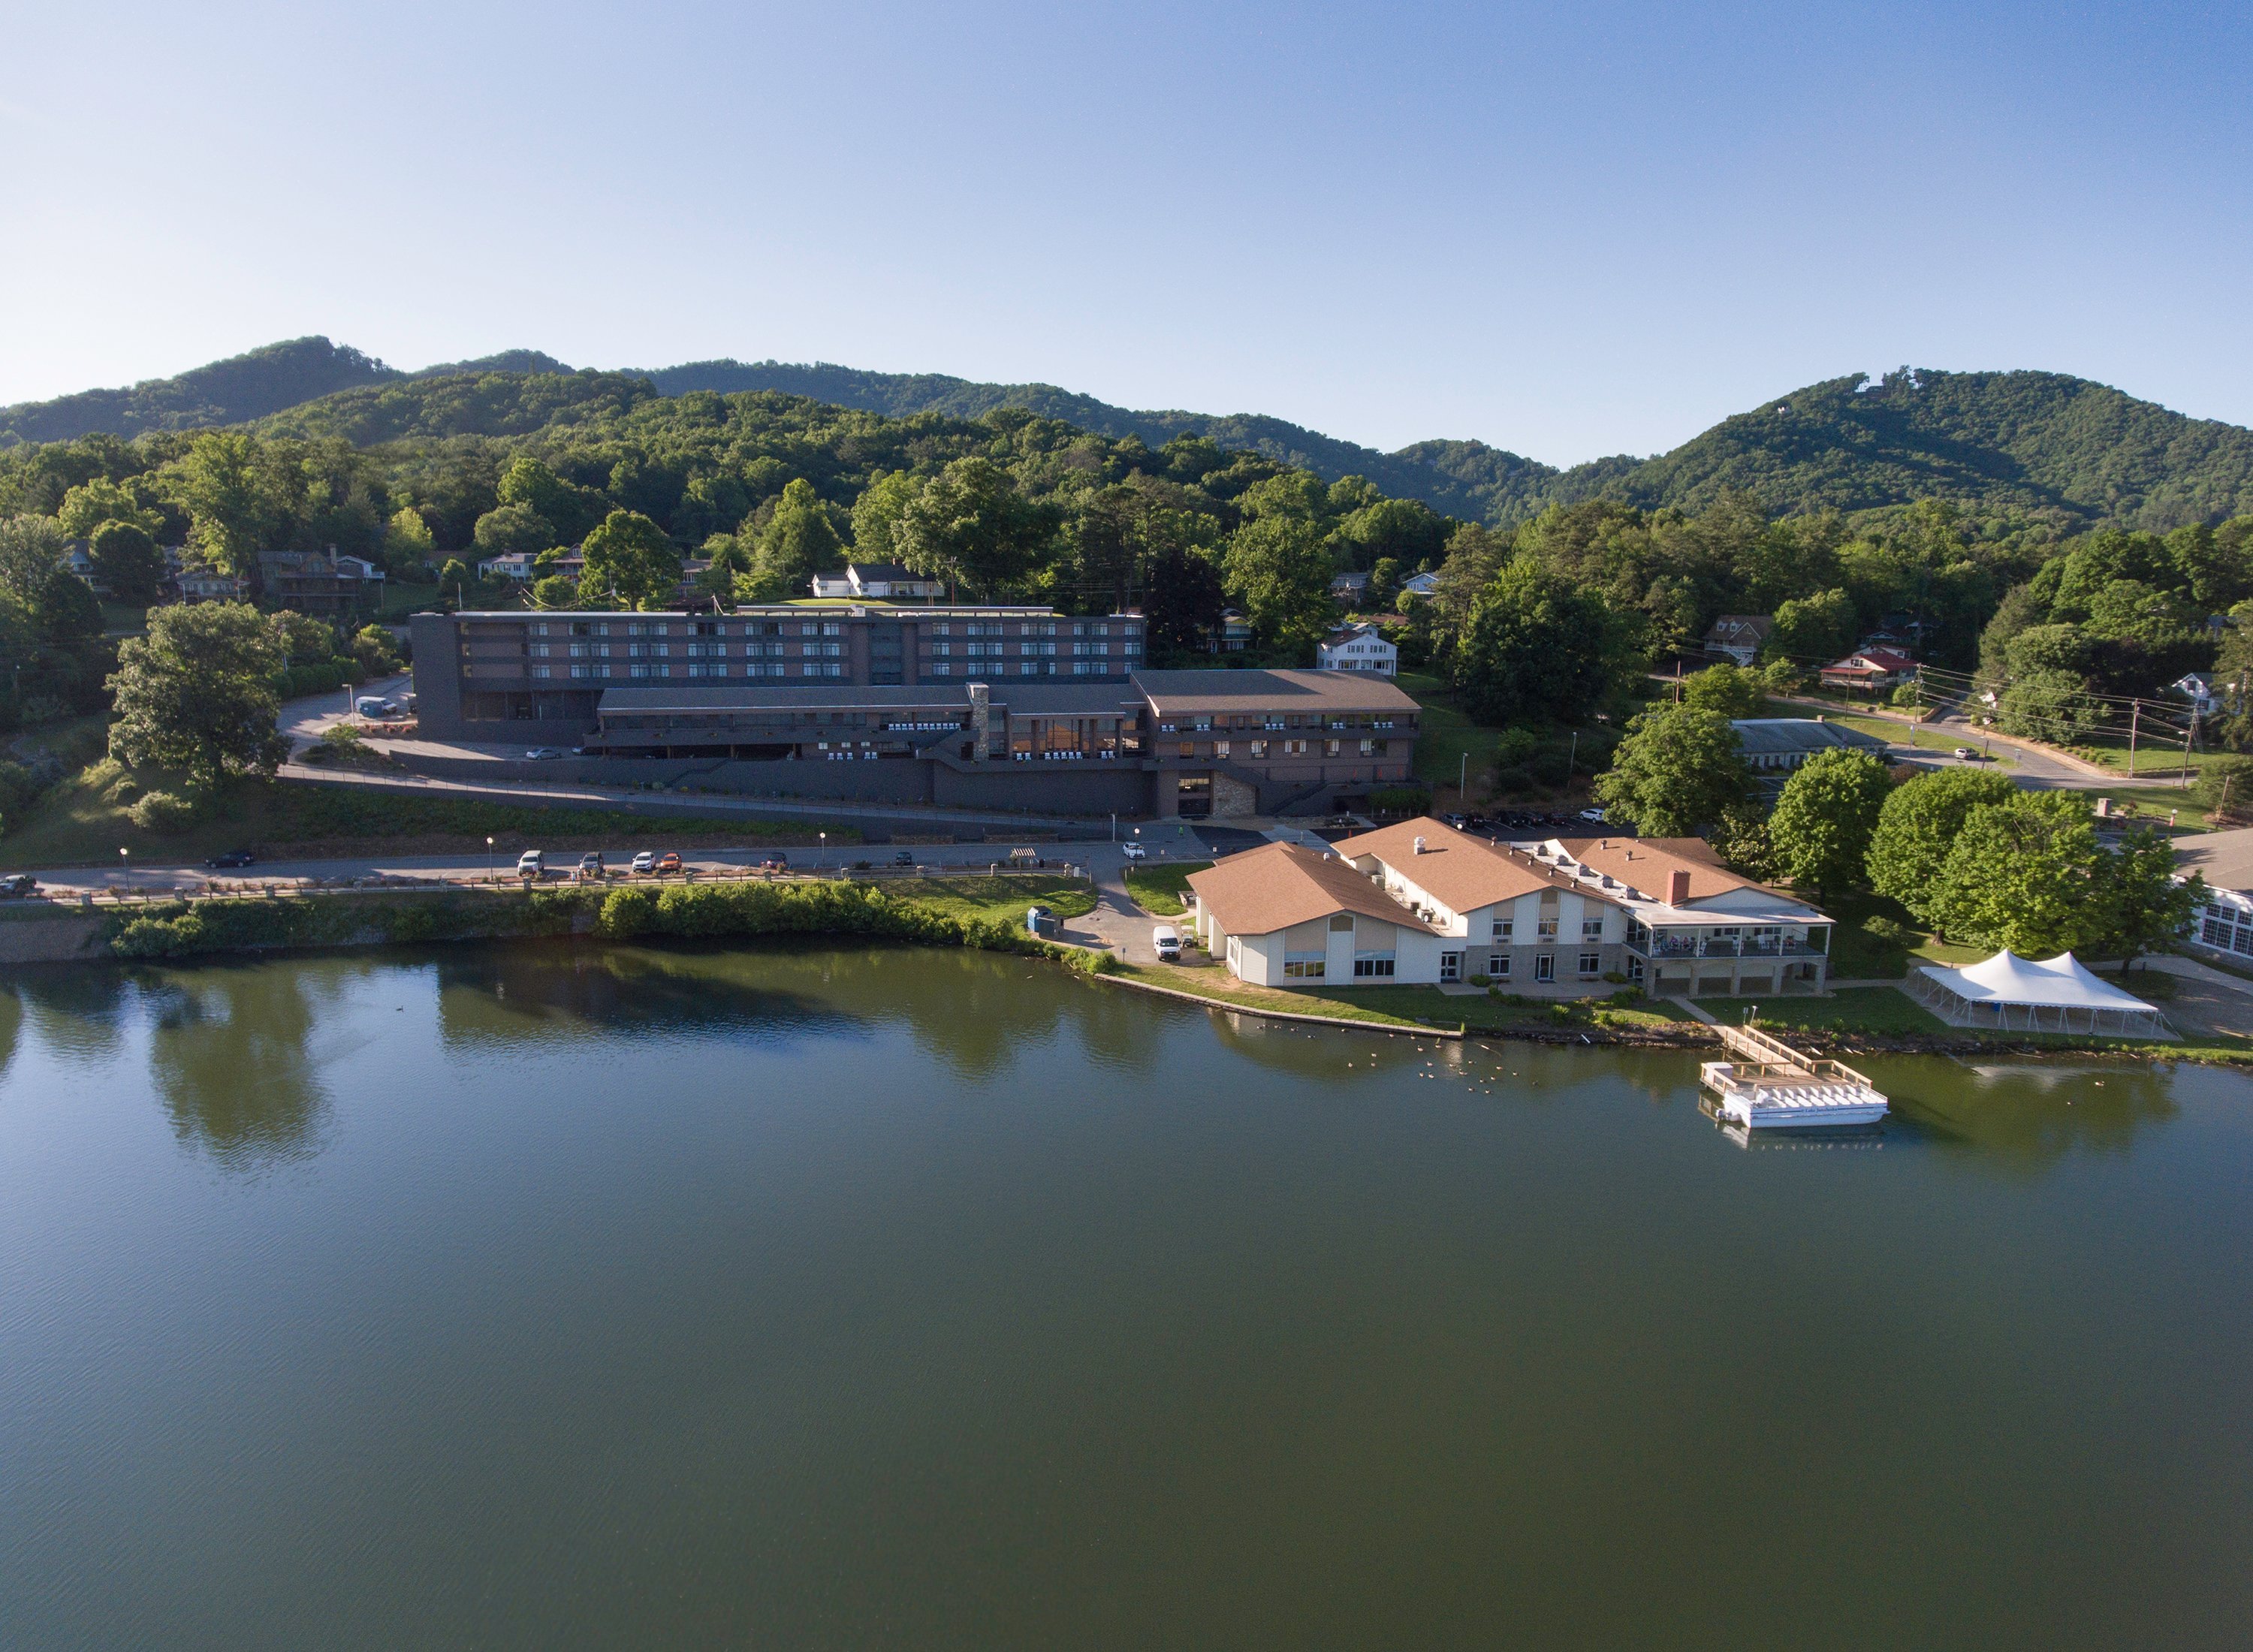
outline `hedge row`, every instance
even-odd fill
[[[119,911],[111,917],[104,939],[112,955],[129,958],[169,958],[235,951],[594,933],[613,938],[728,938],[783,935],[860,937],[967,947],[1051,958],[1099,974],[1116,966],[1109,954],[1043,942],[1008,921],[958,917],[865,884],[828,882],[539,890],[526,895],[448,893],[428,896],[320,896],[289,898],[212,899]]]

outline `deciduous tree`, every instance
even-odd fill
[[[2009,800],[1973,807],[1951,847],[1924,912],[1947,938],[2042,958],[2087,945],[2102,938],[2108,921],[2103,888],[2096,876],[2101,857],[2089,805],[2080,792],[2014,793]]]
[[[1814,756],[1789,778],[1769,818],[1767,829],[1780,868],[1796,884],[1827,898],[1843,893],[1864,878],[1870,843],[1893,784],[1886,766],[1867,751],[1834,748]]]
[[[584,564],[581,582],[582,589],[610,595],[634,608],[645,609],[672,599],[680,578],[681,557],[655,522],[638,512],[616,509],[588,536],[583,547]]]
[[[288,752],[289,742],[276,731],[279,704],[270,680],[286,660],[284,645],[268,618],[246,603],[225,603],[164,607],[150,611],[147,636],[128,638],[121,645],[118,671],[108,680],[117,714],[110,731],[110,753],[123,763],[179,769],[206,786],[239,771],[270,772]]]
[[[1739,735],[1725,716],[1705,709],[1666,706],[1638,714],[1615,754],[1611,768],[1597,779],[1594,793],[1608,811],[1645,834],[1663,836],[1685,835],[1719,821],[1742,805],[1751,788],[1751,774],[1742,757]]]
[[[2009,801],[2017,792],[2006,777],[1991,770],[1955,768],[1915,776],[1884,798],[1870,841],[1866,867],[1870,886],[1920,917],[1929,919],[1928,905],[1957,837],[1974,807]]]
[[[109,519],[94,526],[87,550],[94,575],[120,603],[143,606],[157,600],[166,572],[164,556],[149,532],[137,522]]]

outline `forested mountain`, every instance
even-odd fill
[[[150,431],[176,430],[247,422],[351,388],[422,377],[485,371],[529,372],[567,371],[562,363],[534,351],[513,351],[473,361],[436,364],[410,376],[352,348],[316,336],[271,345],[170,378],[142,381],[129,388],[93,390],[48,401],[0,408],[0,446],[11,437],[27,442],[68,441],[99,431],[129,437]]]
[[[1955,500],[1977,514],[2047,520],[2065,530],[2105,523],[2158,531],[2253,512],[2253,430],[2182,415],[2083,379],[2036,372],[1963,373],[1903,369],[1874,381],[1858,375],[1817,383],[1728,419],[1664,456],[1606,457],[1563,471],[1473,440],[1425,440],[1388,455],[1266,415],[1128,409],[1050,385],[982,383],[939,374],[887,374],[834,366],[712,360],[645,372],[575,371],[540,352],[519,351],[406,373],[318,337],[277,345],[170,379],[0,409],[0,442],[68,440],[98,430],[125,436],[251,422],[270,434],[342,437],[358,444],[419,437],[510,436],[603,418],[656,396],[768,391],[898,418],[926,414],[967,421],[1009,407],[1114,440],[1135,437],[1154,450],[1184,434],[1308,471],[1328,481],[1360,475],[1392,498],[1417,499],[1451,516],[1508,525],[1556,504],[1605,498],[1650,508],[1701,510],[1732,490],[1751,495],[1774,513],[1892,510],[1927,498]]]

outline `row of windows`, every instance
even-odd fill
[[[1555,980],[1555,957],[1553,953],[1542,952],[1535,954],[1533,979],[1538,984]],[[1490,958],[1488,974],[1492,980],[1507,981],[1512,978],[1513,959],[1509,953],[1496,953]],[[1577,956],[1578,974],[1584,978],[1598,976],[1602,971],[1601,957],[1599,952],[1583,951]]]
[[[663,679],[671,675],[671,666],[638,661],[629,664],[623,673],[608,660],[571,664],[568,675],[574,680],[604,680],[624,675],[632,679]],[[809,663],[795,666],[777,663],[747,663],[740,673],[746,678],[796,676],[806,678],[838,679],[843,675],[842,665]],[[687,664],[684,674],[689,679],[723,679],[731,676],[730,669],[725,663],[694,661]],[[542,664],[532,666],[530,676],[536,680],[552,680],[554,667]]]
[[[2238,915],[2238,921],[2235,925],[2226,917],[2216,917],[2211,913],[2227,909],[2209,908],[2209,915],[2202,920],[2200,939],[2207,945],[2253,957],[2253,914]]]
[[[1255,740],[1246,742],[1249,758],[1263,761],[1272,756],[1302,756],[1309,755],[1310,741],[1304,739],[1277,741]],[[1387,741],[1364,738],[1357,742],[1359,756],[1388,756]],[[1233,742],[1226,739],[1210,742],[1206,755],[1224,761],[1232,756]],[[1336,758],[1346,755],[1343,749],[1347,742],[1335,739],[1323,742],[1324,756]],[[1178,746],[1178,755],[1184,759],[1200,756],[1198,743],[1182,740]]]
[[[1163,721],[1159,726],[1160,733],[1227,731],[1231,728],[1259,728],[1272,731],[1301,728],[1344,731],[1364,728],[1384,730],[1395,727],[1392,716],[1325,718],[1319,714],[1271,714],[1263,715],[1215,718],[1211,716],[1182,717]]]

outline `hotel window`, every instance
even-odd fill
[[[1249,742],[1249,755],[1253,760],[1265,759],[1268,755],[1268,742],[1262,740],[1255,740]]]
[[[1214,756],[1219,759],[1228,759],[1231,755],[1231,742],[1227,741],[1219,741],[1215,742],[1213,747]]]
[[[715,637],[722,634],[721,624],[715,621],[700,621],[694,626],[695,634],[701,637]]]
[[[687,668],[687,675],[691,678],[724,678],[729,672],[725,663],[691,662]]]
[[[1538,983],[1554,982],[1554,955],[1546,952],[1537,955],[1535,961],[1536,971],[1535,979]]]
[[[929,668],[930,673],[934,676],[949,676],[953,673],[951,663],[942,660],[931,664]]]
[[[1559,921],[1553,915],[1537,918],[1537,939],[1553,938],[1558,935]]]
[[[1353,963],[1353,972],[1357,979],[1392,978],[1395,973],[1395,954],[1391,951],[1368,953],[1356,953]]]
[[[552,675],[552,667],[546,665],[538,665],[532,668],[531,674],[534,679],[549,679]]]
[[[1178,756],[1185,759],[1193,757],[1196,754],[1196,747],[1194,742],[1184,741],[1178,743]]]
[[[552,645],[544,642],[531,645],[529,650],[530,655],[536,659],[546,659],[551,656]]]
[[[1326,960],[1322,955],[1287,956],[1284,964],[1284,976],[1293,979],[1322,979],[1325,976]]]
[[[708,658],[724,658],[727,653],[727,645],[721,642],[690,642],[686,648],[687,657],[692,659]]]
[[[656,675],[662,676],[664,673],[662,668],[653,666],[646,663],[637,662],[631,665],[629,668],[630,678],[643,679]]]
[[[1341,748],[1342,742],[1336,740],[1329,740],[1325,742],[1326,751],[1325,755],[1333,757],[1338,756],[1341,753]]]
[[[1371,739],[1364,739],[1359,742],[1359,751],[1361,756],[1367,756],[1375,755],[1378,742]]]
[[[1601,954],[1594,951],[1583,951],[1579,955],[1578,966],[1579,972],[1582,977],[1594,976],[1601,971]]]
[[[1514,920],[1510,918],[1493,918],[1491,922],[1490,939],[1496,943],[1508,943],[1512,938]]]
[[[1072,675],[1082,676],[1099,673],[1101,663],[1081,660],[1073,662]]]
[[[586,657],[589,652],[589,645],[579,642],[574,642],[568,645],[568,655],[575,659]]]
[[[938,641],[931,645],[929,651],[931,655],[938,658],[947,658],[951,656],[952,649],[951,642]]]
[[[1582,924],[1582,939],[1588,941],[1599,941],[1602,938],[1603,921],[1601,917],[1584,917]]]
[[[547,622],[535,622],[530,628],[533,635],[544,637],[549,634],[549,627]]]
[[[824,638],[841,636],[841,624],[834,621],[822,623],[820,629],[820,633]]]

